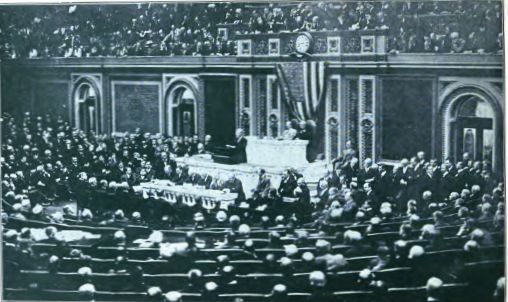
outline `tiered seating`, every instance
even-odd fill
[[[1,7],[0,18],[3,22],[0,37],[5,43],[0,44],[0,57],[18,58],[23,57],[86,57],[109,56],[228,55],[236,55],[235,42],[219,31],[220,27],[229,28],[230,32],[255,33],[300,31],[389,29],[388,41],[391,50],[403,52],[455,53],[468,52],[494,52],[502,49],[502,11],[501,2],[493,1],[428,1],[420,3],[400,2],[362,2],[348,1],[341,3],[328,2],[310,3],[288,3],[284,5],[242,3],[176,4],[123,5],[27,7],[23,6]]]
[[[283,270],[278,271],[265,262],[266,255],[274,254],[280,266],[281,257],[286,256],[283,246],[268,247],[270,229],[253,228],[251,235],[257,244],[252,255],[241,248],[216,249],[207,247],[198,250],[186,257],[159,259],[159,248],[149,248],[110,246],[95,246],[91,244],[70,244],[65,250],[78,249],[91,258],[84,259],[67,254],[61,258],[58,272],[48,271],[47,260],[49,256],[60,253],[62,247],[51,243],[34,243],[31,248],[36,256],[30,268],[20,267],[14,283],[6,281],[5,298],[10,299],[23,299],[72,301],[81,297],[76,290],[85,282],[93,283],[97,291],[94,298],[98,301],[144,301],[150,298],[146,294],[146,286],[159,286],[163,292],[176,290],[182,292],[184,301],[206,301],[199,288],[189,287],[188,270],[197,269],[202,271],[201,284],[212,280],[220,285],[224,277],[220,272],[220,265],[217,261],[218,255],[227,255],[235,271],[235,284],[222,286],[216,301],[232,301],[236,298],[241,298],[245,301],[262,301],[270,298],[269,294],[275,284],[286,284],[291,301],[304,301],[312,296],[312,288],[309,282],[309,275],[315,268],[300,257],[307,251],[317,254],[315,242],[324,238],[332,244],[332,253],[346,253],[353,246],[343,243],[341,236],[321,236],[316,229],[306,229],[310,234],[307,244],[300,246],[297,254],[291,256],[294,265],[289,275]],[[377,257],[374,246],[366,244],[355,255],[346,257],[347,265],[346,269],[326,272],[328,288],[337,301],[410,301],[421,300],[425,295],[424,283],[430,276],[439,275],[445,282],[443,291],[450,301],[463,301],[471,289],[469,282],[479,273],[492,288],[496,279],[503,274],[502,264],[504,248],[501,241],[491,246],[480,248],[475,256],[461,248],[467,238],[454,236],[460,228],[456,224],[440,228],[445,235],[443,248],[438,250],[429,249],[417,262],[406,261],[404,266],[395,261],[387,267],[375,272],[376,279],[384,282],[387,287],[382,294],[358,285],[359,273]],[[223,239],[229,228],[194,230],[197,242],[211,242]],[[47,222],[10,220],[4,225],[5,230],[47,226]],[[368,234],[366,242],[385,241],[389,247],[399,238],[395,232],[390,232]],[[169,242],[181,241],[192,227],[162,230]],[[336,233],[350,229],[363,230],[369,224],[331,226]],[[295,238],[286,230],[279,227],[278,231],[283,234],[281,244],[295,243]],[[380,224],[383,229],[397,229],[402,222],[393,221]],[[139,286],[139,279],[130,272],[133,267],[141,267],[143,284]],[[78,269],[85,266],[92,269],[93,275],[85,277],[78,274]],[[96,231],[106,237],[117,231],[117,228],[101,228]],[[407,240],[408,248],[416,244],[426,246],[429,240]],[[4,250],[9,247],[14,250],[15,242],[7,238],[4,242]],[[60,230],[69,227],[88,229],[90,227],[75,225],[56,225]],[[119,271],[117,256],[126,256],[126,261]],[[242,247],[246,239],[237,239],[236,245]],[[30,287],[37,283],[36,289]]]
[[[292,301],[404,301],[419,299],[424,295],[449,301],[486,301],[502,290],[496,280],[503,275],[504,225],[504,187],[489,176],[491,164],[469,161],[465,169],[462,162],[443,166],[457,184],[451,184],[443,176],[436,175],[440,185],[450,185],[446,190],[439,186],[428,192],[426,176],[404,159],[385,183],[380,172],[371,166],[367,170],[375,175],[370,186],[360,171],[350,173],[351,165],[357,161],[354,150],[336,164],[336,172],[327,174],[319,181],[319,190],[328,189],[312,197],[320,201],[316,204],[299,200],[285,208],[283,198],[304,191],[304,180],[288,171],[286,183],[295,182],[295,186],[281,182],[277,189],[271,187],[268,196],[238,201],[225,212],[187,206],[183,203],[160,208],[128,191],[129,182],[118,192],[103,189],[119,178],[103,179],[100,160],[94,161],[94,152],[89,152],[82,161],[83,172],[73,157],[62,164],[58,159],[66,156],[67,151],[56,148],[54,157],[43,141],[37,141],[32,149],[13,145],[18,133],[29,131],[29,126],[17,127],[11,119],[7,119],[6,141],[11,141],[2,150],[7,153],[2,165],[3,230],[4,293],[6,299],[53,300],[153,300],[154,287],[159,287],[162,293],[177,291],[183,295],[183,301],[281,301],[281,296]],[[38,151],[37,145],[42,148],[48,172],[33,154],[30,165],[20,166],[17,153]],[[138,135],[121,141],[128,150],[133,143],[140,151],[149,143],[148,134],[146,139]],[[104,208],[105,195],[115,196],[115,202],[135,205],[122,208]],[[348,180],[349,189],[335,182],[337,173]],[[376,195],[392,185],[394,192],[377,200]],[[416,175],[416,179],[399,175],[404,168]],[[308,212],[301,215],[294,208],[309,205]],[[153,164],[160,163],[153,151],[142,154],[153,158]],[[128,168],[151,170],[140,162]],[[57,146],[66,134],[60,131],[54,141]],[[29,113],[23,120],[22,125],[32,125]],[[111,141],[97,139],[97,149]],[[68,141],[83,139],[78,131]],[[433,160],[423,166],[437,170]],[[259,202],[265,211],[252,212]],[[110,149],[109,160],[115,160],[115,151]],[[76,154],[85,148],[80,144],[75,147]],[[128,179],[133,175],[126,172],[120,179]],[[131,156],[122,155],[124,160],[132,160]],[[58,128],[71,130],[61,123]],[[60,166],[55,172],[51,163]],[[87,172],[93,175],[85,182]],[[244,208],[243,203],[256,206]],[[176,140],[175,153],[180,148]],[[113,164],[111,171],[119,171]],[[406,207],[402,204],[410,199]]]

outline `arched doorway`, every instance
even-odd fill
[[[177,136],[191,136],[196,134],[196,98],[193,91],[185,85],[179,85],[172,90],[169,95],[167,116],[168,116],[167,123],[167,131],[170,135]]]
[[[487,102],[475,95],[468,95],[460,97],[457,101],[458,103],[457,114],[455,121],[455,144],[457,156],[467,152],[473,160],[487,160],[491,163],[493,158],[494,138],[494,131],[493,127],[494,117],[494,112]]]
[[[98,93],[92,84],[87,81],[83,81],[85,82],[80,83],[75,90],[74,95],[75,115],[76,127],[86,132],[92,131],[96,133],[100,132],[100,106],[99,97]]]
[[[445,136],[445,146],[447,146],[447,154],[451,159],[458,160],[462,160],[464,153],[468,153],[469,157],[476,161],[488,161],[494,166],[500,166],[502,158],[502,134],[501,130],[502,124],[502,115],[495,102],[482,92],[473,90],[469,90],[454,94],[449,98],[448,107],[445,116],[445,120],[448,130]]]

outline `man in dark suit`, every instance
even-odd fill
[[[455,176],[454,176],[456,180],[457,189],[461,189],[465,187],[468,183],[469,175],[469,170],[466,165],[465,167],[463,163],[464,162],[457,162],[455,169]]]
[[[186,150],[183,139],[184,138],[178,137],[176,139],[175,137],[175,142],[173,145],[173,151],[176,155],[178,157],[184,156],[186,152]]]
[[[290,169],[286,169],[285,173],[282,179],[281,180],[278,190],[279,195],[283,197],[293,197],[294,191],[294,190],[297,186],[297,182],[295,176],[292,174]]]
[[[426,171],[425,167],[426,165],[425,154],[423,151],[419,151],[417,154],[415,167],[414,168],[415,175],[418,176],[423,175]]]
[[[206,188],[207,189],[209,189],[213,179],[212,175],[206,174],[199,178],[199,179],[197,184]]]
[[[190,140],[189,144],[190,150],[190,155],[198,154],[197,153],[198,149],[199,139],[197,135],[194,135]]]
[[[125,169],[125,173],[122,175],[121,180],[123,182],[127,182],[127,184],[131,187],[138,184],[138,178],[133,172],[131,167],[129,166],[128,165]]]
[[[310,191],[308,187],[303,178],[298,178],[297,182],[297,186],[294,191],[294,196],[298,198],[293,205],[293,211],[297,216],[297,217],[305,220],[309,218],[312,212],[312,206],[310,202]]]
[[[439,183],[440,179],[434,173],[432,165],[428,165],[426,169],[426,173],[420,176],[418,180],[419,184],[419,193],[421,194],[425,191],[430,191],[433,193],[437,193],[439,188]]]
[[[214,151],[214,147],[215,147],[212,141],[212,139],[211,135],[205,135],[204,146],[205,151],[211,153]]]
[[[79,172],[77,181],[74,186],[75,197],[77,204],[77,211],[79,212],[81,209],[89,207],[90,203],[90,196],[91,190],[90,192],[88,177],[85,172]]]
[[[363,186],[363,190],[364,192],[362,201],[364,206],[371,209],[375,213],[377,213],[379,209],[380,203],[378,198],[376,194],[373,190],[371,182],[365,182]]]
[[[373,181],[376,177],[378,173],[377,169],[373,168],[372,165],[372,161],[369,157],[364,160],[364,167],[360,170],[358,172],[358,179],[359,185],[363,185],[366,181],[367,182]]]
[[[188,177],[187,173],[184,170],[181,166],[177,166],[176,169],[175,173],[171,179],[171,181],[175,183],[177,185],[182,185]]]
[[[166,179],[171,178],[171,176],[176,169],[176,162],[169,153],[165,152],[161,152],[160,156],[157,161],[156,159],[155,165],[156,177],[160,179]]]
[[[482,164],[480,161],[476,161],[473,163],[473,167],[469,168],[468,174],[468,178],[467,183],[471,186],[477,184],[479,184],[478,185],[482,183]]]
[[[455,179],[453,173],[451,173],[448,164],[444,163],[442,163],[440,168],[441,174],[441,178],[439,183],[439,187],[438,194],[439,192],[439,197],[444,199],[445,198],[452,192],[456,190]]]
[[[122,176],[125,172],[125,165],[122,161],[118,161],[115,165],[111,167],[111,180],[116,181],[122,180],[121,179]]]
[[[167,152],[162,151],[159,156],[155,159],[153,167],[155,171],[155,175],[157,179],[162,179],[166,177],[165,171],[165,167],[170,164],[169,163],[169,158]]]
[[[155,178],[156,174],[155,168],[154,170],[150,161],[147,161],[145,164],[145,165],[144,169],[146,173],[146,177],[145,178],[149,181],[153,180]]]
[[[336,168],[339,166],[341,167],[346,165],[352,158],[356,156],[356,149],[355,151],[353,147],[351,141],[347,141],[346,144],[345,148],[342,153],[342,155],[332,161],[333,166]]]
[[[261,199],[262,199],[266,198],[271,187],[271,182],[269,178],[267,177],[265,169],[261,169],[259,173],[259,177],[257,186],[253,189],[253,199],[257,202],[261,202],[260,198]]]
[[[380,200],[383,202],[386,201],[386,198],[393,195],[393,186],[394,188],[393,177],[392,172],[387,169],[384,165],[380,164],[378,169],[379,173],[379,175],[376,181],[373,185],[378,198]]]
[[[357,157],[352,157],[350,161],[345,164],[342,169],[342,172],[345,176],[348,183],[350,183],[354,177],[358,176],[359,166],[359,161]]]
[[[312,135],[307,126],[307,125],[306,121],[301,120],[299,124],[300,129],[298,129],[298,132],[296,136],[297,139],[310,141],[312,139]]]
[[[307,122],[302,120],[301,122],[300,120],[300,129],[298,129],[298,133],[296,135],[296,139],[308,141],[309,142],[306,147],[306,157],[309,162],[313,160],[315,156],[315,155],[310,154],[312,153],[312,149],[311,148],[312,144],[311,142],[313,138],[312,127],[308,125],[308,123]]]
[[[199,174],[195,173],[191,173],[184,182],[187,183],[193,184],[194,185],[198,185],[199,182],[201,178]]]
[[[411,185],[414,181],[414,171],[409,165],[409,161],[406,159],[402,159],[399,166],[394,174],[394,183],[396,195],[396,199],[399,212],[405,212],[406,202],[410,199],[412,194],[411,189]]]
[[[336,166],[336,169],[332,172],[331,173],[328,182],[329,187],[332,187],[341,188],[341,176],[343,175],[340,166]]]
[[[318,180],[317,185],[316,191],[318,196],[322,196],[326,194],[327,194],[328,189],[332,186],[332,180],[334,176],[334,173],[333,166],[331,166],[331,169],[327,172],[325,176],[322,177]]]
[[[243,163],[247,161],[246,152],[247,141],[244,135],[244,133],[243,129],[237,129],[235,133],[236,137],[235,143],[232,145],[226,145],[227,148],[231,149],[232,153],[232,156],[235,163]]]
[[[470,154],[468,152],[464,152],[462,157],[463,157],[461,162],[463,166],[463,167],[467,167],[471,158]]]
[[[237,201],[241,201],[245,200],[245,196],[242,183],[238,178],[237,179],[235,174],[231,174],[230,178],[224,183],[224,189],[228,189],[230,193],[237,193],[238,195]]]

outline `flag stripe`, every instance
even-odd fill
[[[318,87],[318,79],[319,79],[318,75],[318,71],[317,67],[318,63],[316,62],[311,62],[311,93],[312,91],[311,97],[312,95],[311,102],[311,110],[312,116],[317,106],[318,99],[318,95],[317,91]]]
[[[309,83],[310,77],[309,72],[309,67],[308,62],[303,62],[303,66],[304,86],[304,94],[305,98],[304,103],[305,117],[312,116],[308,113],[310,113],[310,108],[309,104],[311,103],[310,97],[311,98],[310,94]]]
[[[325,64],[324,62],[320,62],[319,65],[319,83],[320,81],[319,90],[319,95],[318,93],[319,98],[318,102],[321,101],[322,97],[325,92],[325,83],[326,85],[325,78]]]
[[[286,100],[286,103],[293,116],[301,120],[305,120],[314,119],[318,107],[325,97],[326,96],[327,82],[327,64],[324,62],[310,62],[294,63],[277,63],[275,67],[279,80],[278,82]],[[303,91],[303,96],[294,97],[302,92],[298,92],[298,85],[289,86],[288,79],[284,73],[284,69],[295,65],[293,64],[301,64]]]

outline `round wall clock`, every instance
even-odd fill
[[[312,36],[308,33],[301,33],[301,34],[297,36],[295,43],[295,49],[298,53],[305,54],[303,53],[308,53],[311,47],[312,43]]]

